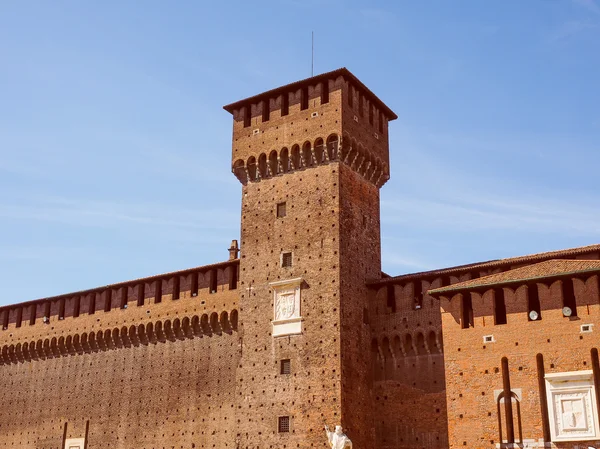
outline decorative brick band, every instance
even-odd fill
[[[229,313],[225,310],[219,315],[215,312],[198,316],[161,320],[135,325],[95,332],[48,338],[41,340],[2,346],[0,353],[0,364],[4,365],[28,362],[34,360],[42,360],[94,352],[105,351],[134,346],[162,343],[214,335],[231,334],[237,331],[238,325],[238,311],[234,309]]]
[[[255,182],[286,173],[310,168],[336,161],[343,162],[369,181],[380,187],[388,180],[389,176],[386,163],[373,156],[363,146],[352,139],[345,137],[342,143],[336,134],[331,134],[327,139],[317,138],[314,142],[306,141],[302,146],[295,144],[289,150],[286,146],[278,151],[273,149],[269,155],[262,153],[257,158],[251,155],[246,161],[239,159],[232,165],[232,171],[241,183],[245,185],[249,182]]]

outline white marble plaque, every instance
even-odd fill
[[[591,370],[549,374],[545,376],[547,389],[549,417],[553,441],[578,441],[596,439],[600,433],[598,426],[598,413],[596,405],[595,388],[593,381],[593,374]]]
[[[274,298],[274,318],[272,322],[273,326],[273,337],[302,334],[301,297],[301,293],[302,277],[292,279],[274,282],[269,284],[273,290]]]
[[[84,449],[85,445],[85,438],[72,438],[70,439],[66,439],[65,444],[65,449]]]

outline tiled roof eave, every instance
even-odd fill
[[[518,264],[530,264],[546,260],[557,258],[572,258],[575,256],[597,252],[600,252],[600,243],[590,245],[560,250],[551,251],[515,257],[478,262],[426,271],[411,273],[379,279],[373,279],[367,280],[366,285],[369,287],[380,287],[389,284],[395,284],[401,282],[409,282],[413,280],[424,279],[432,279],[446,275],[457,275],[467,273],[473,270],[477,269],[481,270],[507,267]]]
[[[541,276],[536,276],[525,278],[514,279],[489,283],[471,284],[467,286],[460,286],[456,283],[456,287],[452,286],[429,290],[427,293],[434,297],[444,296],[448,293],[454,294],[487,288],[512,285],[517,284],[523,284],[543,280],[555,280],[579,274],[585,274],[600,273],[600,268],[591,268],[589,269],[572,271]]]

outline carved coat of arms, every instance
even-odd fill
[[[288,319],[294,317],[295,309],[295,296],[293,292],[279,294],[277,297],[276,313],[275,320],[283,320]]]

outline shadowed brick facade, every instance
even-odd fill
[[[393,277],[381,273],[379,190],[389,178],[388,122],[398,117],[349,71],[342,68],[225,106],[233,116],[232,171],[241,183],[241,252],[233,242],[229,261],[45,299],[0,308],[0,399],[0,447],[59,449],[74,439],[84,439],[86,448],[327,448],[323,426],[341,423],[356,448],[401,448],[494,447],[502,442],[549,441],[540,395],[540,365],[549,373],[590,369],[597,376],[593,331],[580,335],[580,323],[596,324],[599,300],[597,273],[600,267],[563,264],[555,259],[600,259],[600,245]],[[538,291],[542,321],[528,321],[530,279],[516,268],[527,266],[544,279]],[[513,426],[506,425],[507,402],[495,399],[495,389],[509,394],[518,388],[519,411],[513,414]],[[507,324],[494,324],[496,293],[503,288]],[[575,297],[577,319],[563,317],[564,296]],[[572,290],[562,288],[570,273],[575,277]],[[492,333],[496,342],[483,345],[482,338]],[[507,365],[511,389],[505,389]]]

